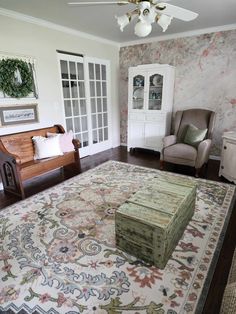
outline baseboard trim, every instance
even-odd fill
[[[217,160],[220,161],[221,159],[221,157],[219,156],[211,155],[210,154],[209,159],[213,160]],[[127,147],[127,144],[125,143],[120,143],[120,146]]]

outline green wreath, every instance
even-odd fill
[[[0,61],[0,89],[6,94],[11,97],[18,98],[22,98],[27,96],[34,91],[34,84],[32,72],[26,61],[21,60],[17,59],[5,59]]]

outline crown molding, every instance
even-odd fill
[[[200,35],[210,33],[222,31],[226,31],[236,29],[236,24],[228,24],[230,25],[225,25],[214,27],[201,29],[190,31],[172,34],[159,36],[158,37],[154,37],[143,39],[142,39],[120,43],[120,48],[128,46],[136,45],[155,42],[168,40],[173,39],[188,37]]]
[[[223,31],[231,30],[236,29],[236,24],[232,24],[213,27],[184,32],[166,35],[157,36],[157,37],[142,38],[134,41],[118,42],[110,40],[83,32],[67,27],[57,24],[38,18],[27,15],[11,10],[0,8],[0,15],[12,18],[33,24],[51,29],[72,35],[83,38],[96,41],[101,43],[108,44],[120,48],[128,46],[150,43],[167,40],[188,37],[195,36],[208,33]]]
[[[120,47],[120,43],[106,39],[103,38],[98,36],[93,35],[83,32],[67,27],[62,26],[45,20],[20,13],[15,11],[2,8],[0,8],[0,15],[12,18],[26,22],[33,24],[51,29],[62,32],[79,37],[84,38],[102,43],[111,45],[115,46],[119,48]]]

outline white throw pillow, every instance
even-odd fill
[[[74,150],[74,146],[72,142],[73,138],[73,132],[71,131],[64,133],[53,133],[47,132],[47,137],[57,136],[59,137],[59,141],[62,152],[65,153],[70,152]]]
[[[31,139],[33,140],[35,152],[34,157],[35,161],[37,159],[41,159],[55,156],[62,155],[63,155],[63,152],[61,150],[59,141],[59,137],[56,137],[58,136],[48,138],[41,136],[35,136]]]

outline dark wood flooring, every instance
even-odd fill
[[[205,314],[217,314],[219,311],[223,293],[225,287],[234,249],[236,244],[236,234],[235,230],[236,222],[236,205],[233,210],[219,258],[207,297],[203,312]],[[152,168],[159,169],[159,154],[151,151],[137,150],[132,155],[128,153],[125,147],[118,147],[95,155],[86,157],[81,159],[81,172],[84,172],[108,160],[115,160]],[[63,176],[61,170],[56,170],[42,176],[26,182],[25,186],[26,196],[28,197],[57,184],[79,173],[77,173],[74,168],[67,168]],[[219,161],[211,160],[209,162],[207,171],[203,171],[199,176],[210,180],[227,182],[227,180],[218,177],[219,165]],[[166,164],[165,170],[174,172],[194,176],[194,171],[192,168],[170,164]],[[3,191],[0,191],[0,209],[19,201],[19,198],[14,196],[5,194]]]

